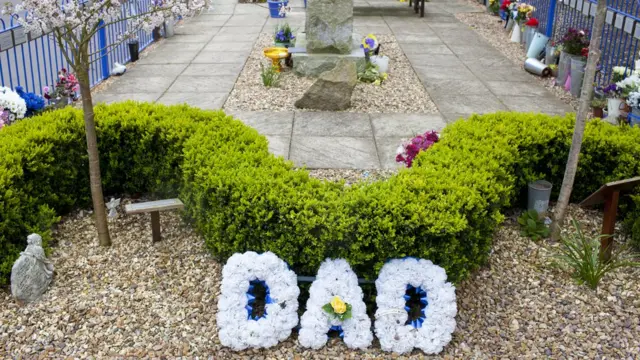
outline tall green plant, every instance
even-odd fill
[[[272,66],[265,68],[263,64],[260,64],[261,68],[261,77],[264,87],[278,87],[280,83],[280,74],[276,66]]]
[[[593,237],[589,237],[583,233],[575,219],[571,219],[575,232],[566,236],[562,236],[560,240],[561,245],[558,251],[554,256],[558,264],[573,271],[573,275],[576,280],[587,285],[592,289],[596,289],[602,278],[608,273],[620,268],[629,267],[640,267],[640,262],[636,261],[633,253],[623,246],[619,246],[612,250],[610,259],[607,261],[600,258],[600,239],[608,235],[601,235]]]

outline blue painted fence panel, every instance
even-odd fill
[[[13,88],[20,86],[24,87],[26,91],[41,94],[44,86],[54,86],[58,71],[62,68],[70,68],[54,38],[49,35],[36,38],[25,38],[25,42],[7,49],[2,49],[2,40],[11,37],[18,40],[24,32],[21,26],[13,19],[0,19],[0,82],[2,86]],[[122,42],[119,37],[126,29],[127,21],[120,21],[108,25],[101,29],[90,42],[91,64],[90,76],[91,86],[95,86],[110,76],[110,72],[116,62],[123,64],[128,63],[130,59],[127,41]],[[122,19],[128,15],[144,13],[149,10],[152,0],[136,0],[128,2],[122,11]],[[140,30],[137,35],[141,51],[153,42],[152,35]]]

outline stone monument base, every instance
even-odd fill
[[[357,68],[363,67],[366,63],[364,50],[359,46],[359,42],[354,41],[351,54],[329,54],[321,53],[317,54],[303,53],[292,53],[293,69],[297,75],[309,77],[316,77],[325,72],[333,69],[340,60],[345,59],[356,63]],[[304,33],[299,33],[296,38],[296,48],[306,48],[306,37]]]

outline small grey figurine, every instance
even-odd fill
[[[42,239],[40,235],[36,234],[32,234],[27,237],[28,245],[17,261],[13,264],[11,275],[11,291],[13,296],[20,302],[29,303],[35,301],[44,293],[51,282],[54,268],[52,263],[45,257],[44,249],[42,247]]]

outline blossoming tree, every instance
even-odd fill
[[[13,15],[31,36],[52,36],[55,40],[69,65],[77,75],[82,101],[89,161],[90,185],[98,235],[100,245],[109,246],[111,242],[108,229],[102,188],[94,113],[89,74],[93,55],[90,51],[90,43],[100,30],[114,23],[127,22],[126,30],[118,36],[121,42],[131,37],[141,29],[150,32],[162,24],[167,18],[192,16],[205,7],[208,0],[152,0],[152,4],[147,11],[140,12],[131,10],[138,0],[23,0],[21,4],[14,6],[10,3],[5,4],[2,13]],[[107,50],[120,44],[110,44]]]

